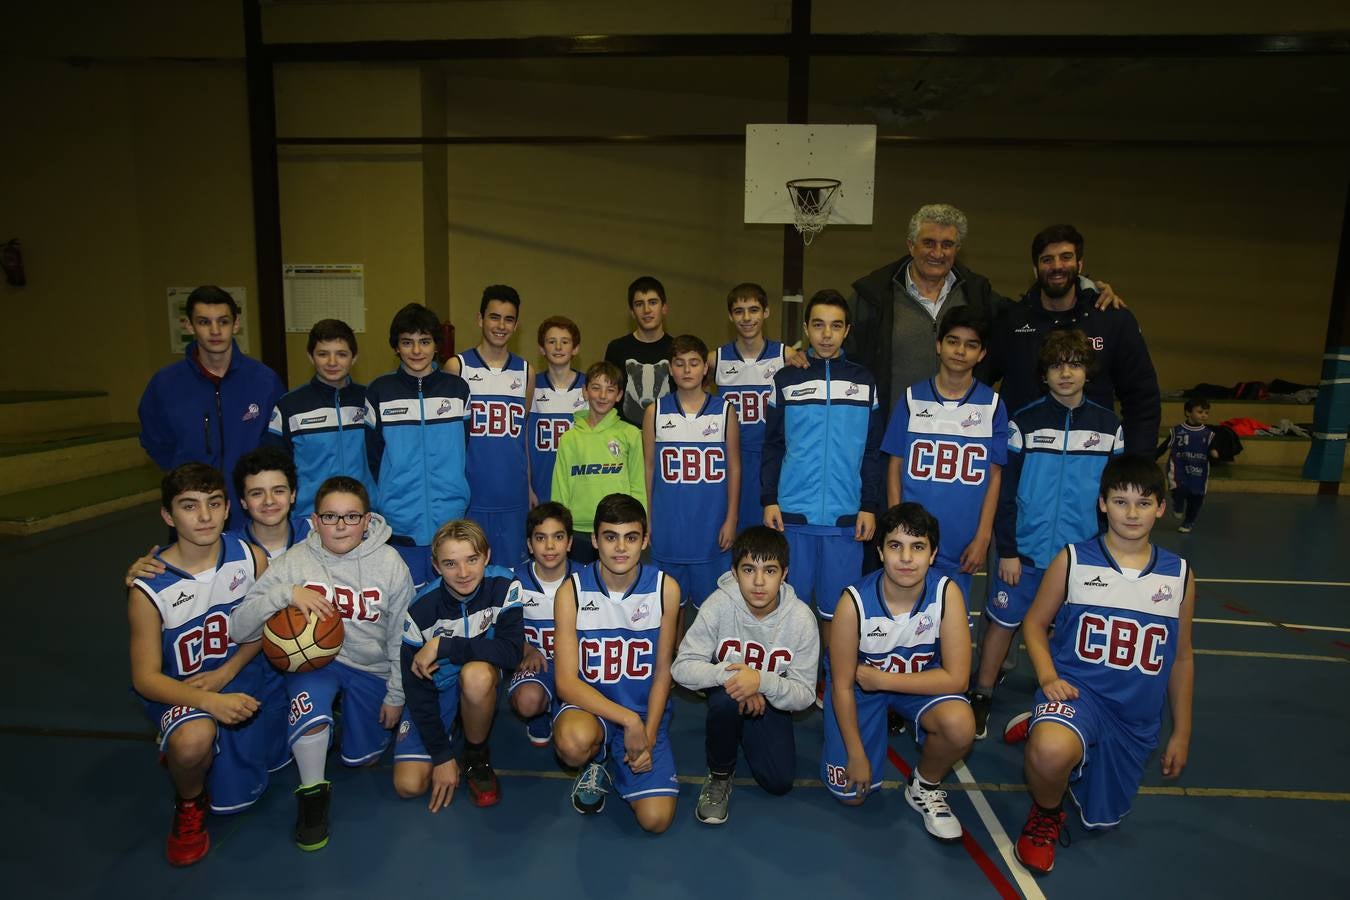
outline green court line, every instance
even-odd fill
[[[61,391],[49,390],[6,390],[0,392],[0,404],[18,404],[22,403],[54,401],[102,397],[107,397],[108,393],[103,391],[87,390]]]

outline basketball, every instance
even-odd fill
[[[311,671],[323,667],[333,660],[341,649],[344,638],[344,629],[341,617],[336,615],[324,620],[313,614],[308,617],[298,609],[288,606],[271,616],[263,627],[263,652],[276,669],[288,673]]]

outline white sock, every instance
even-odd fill
[[[325,780],[326,759],[329,740],[329,731],[326,726],[321,732],[303,735],[292,743],[292,753],[297,765],[301,787],[308,787]]]

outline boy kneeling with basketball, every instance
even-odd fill
[[[1029,739],[1025,755],[1025,773],[1033,804],[1015,850],[1018,859],[1035,874],[1050,873],[1066,816],[1061,804],[1066,790],[1072,795],[1086,829],[1113,828],[1129,812],[1148,757],[1157,746],[1165,704],[1171,708],[1172,732],[1160,760],[1164,777],[1177,777],[1186,765],[1191,732],[1194,671],[1191,638],[1195,577],[1186,561],[1149,542],[1150,532],[1165,510],[1165,478],[1153,461],[1135,456],[1118,456],[1106,464],[1101,476],[1098,509],[1105,514],[1108,530],[1095,538],[1067,546],[1051,561],[1024,622],[1023,634],[1039,685],[1032,710],[1012,718],[1004,732],[1005,742],[1014,743]]]
[[[414,798],[432,790],[429,808],[433,813],[449,805],[463,769],[474,805],[484,807],[499,803],[500,788],[489,758],[487,743],[496,707],[497,691],[503,671],[512,672],[521,661],[524,639],[521,586],[508,569],[490,565],[490,547],[483,528],[469,519],[457,519],[442,525],[431,539],[432,568],[438,577],[423,588],[407,609],[402,632],[401,664],[408,703],[399,727],[394,766],[394,787],[402,798]]]
[[[324,777],[336,694],[343,693],[342,762],[351,767],[371,764],[380,758],[401,715],[404,701],[400,665],[400,629],[412,592],[411,577],[399,554],[385,543],[392,532],[381,516],[370,513],[368,494],[361,482],[346,475],[326,479],[315,496],[314,532],[277,559],[230,617],[230,634],[237,640],[255,640],[262,635],[264,623],[275,613],[289,605],[318,620],[321,633],[324,621],[340,615],[345,636],[335,659],[324,667],[287,675],[290,703],[290,742],[300,778],[295,842],[302,850],[318,850],[328,843],[331,783]]]
[[[221,540],[228,503],[223,475],[205,464],[189,463],[171,470],[162,481],[162,518],[177,531],[177,541],[155,555],[164,572],[134,579],[128,595],[132,684],[160,731],[159,747],[177,795],[173,825],[165,846],[169,863],[183,867],[199,861],[210,848],[204,819],[208,810],[221,814],[238,812],[252,805],[268,784],[265,732],[258,713],[264,681],[258,642],[237,644],[228,640],[227,618],[267,565],[262,553],[241,540]]]

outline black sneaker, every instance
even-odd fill
[[[975,731],[974,736],[976,740],[984,740],[987,736],[987,725],[992,707],[992,697],[980,691],[976,690],[968,693],[968,698],[971,704],[974,717]]]
[[[499,784],[495,771],[489,762],[483,760],[467,766],[465,774],[473,804],[478,807],[487,807],[497,804],[501,797]]]
[[[906,723],[903,717],[897,712],[893,710],[888,710],[888,731],[890,735],[897,735],[904,734],[907,729]]]
[[[314,785],[297,788],[295,792],[298,803],[298,808],[295,832],[295,840],[300,849],[307,851],[316,851],[326,846],[329,838],[329,815],[331,796],[331,782],[323,781]]]

